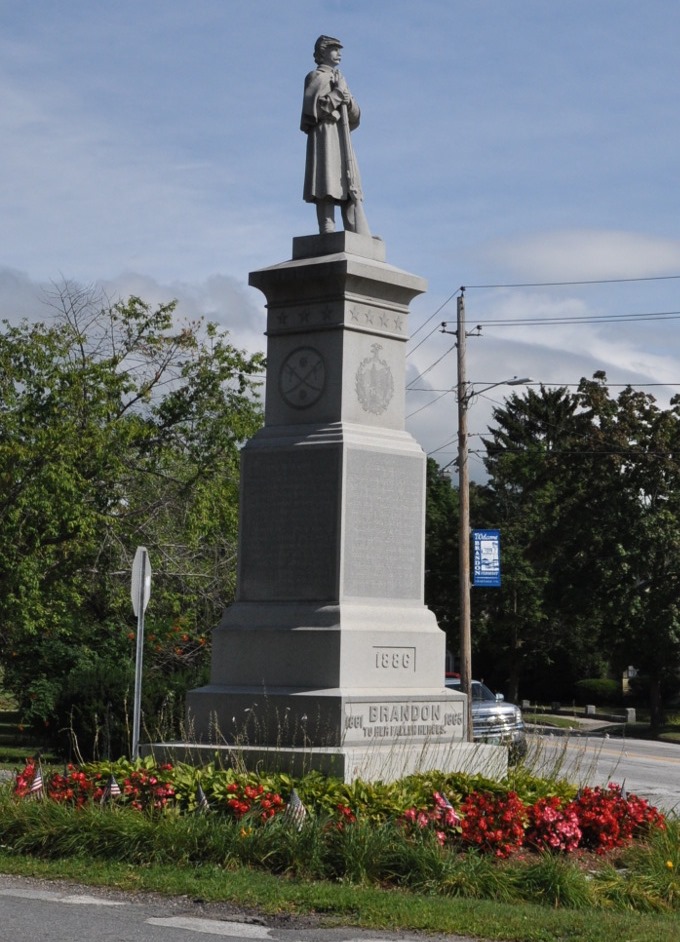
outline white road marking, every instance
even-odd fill
[[[108,900],[87,895],[74,895],[63,897],[58,901],[68,904],[80,904],[106,906],[123,906],[127,904],[122,901],[116,901]]]
[[[55,902],[59,900],[60,895],[52,891],[29,890],[15,889],[0,889],[0,895],[4,896],[21,898],[36,899]]]
[[[72,904],[83,904],[101,906],[123,906],[128,905],[123,901],[116,901],[85,895],[65,895],[52,891],[30,890],[24,890],[18,889],[0,889],[0,896],[23,898],[40,900],[57,903]]]
[[[179,928],[202,933],[225,936],[233,936],[257,939],[271,939],[270,930],[264,927],[247,923],[235,922],[189,917],[169,917],[167,918],[150,918],[146,920],[148,924],[173,928]]]

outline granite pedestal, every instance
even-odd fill
[[[236,598],[214,633],[210,684],[188,695],[188,720],[195,753],[219,747],[248,764],[292,769],[319,768],[343,777],[393,778],[421,768],[497,769],[504,762],[495,749],[466,743],[464,696],[444,688],[445,638],[423,600],[425,484],[425,455],[404,427],[405,348],[409,302],[426,288],[422,279],[386,264],[382,240],[347,232],[293,239],[293,259],[250,274],[250,284],[262,290],[268,302],[265,426],[243,449],[238,584]]]

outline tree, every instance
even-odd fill
[[[541,385],[539,392],[532,389],[508,397],[504,405],[495,409],[489,438],[483,440],[487,450],[485,462],[489,477],[485,524],[501,529],[503,569],[502,588],[485,592],[485,617],[476,620],[475,647],[486,676],[506,686],[509,699],[518,699],[520,691],[536,697],[563,696],[586,666],[596,658],[592,623],[577,643],[578,624],[567,623],[556,600],[555,581],[560,579],[554,563],[559,551],[563,489],[576,471],[574,445],[583,431],[583,419],[578,413],[578,401],[566,388],[548,389]]]
[[[629,663],[641,669],[648,678],[652,724],[656,728],[663,722],[664,691],[677,686],[680,663],[680,613],[678,599],[680,584],[680,401],[673,401],[669,409],[660,409],[653,397],[626,387],[615,399],[609,394],[604,373],[596,373],[592,380],[582,380],[576,395],[561,389],[514,395],[494,415],[495,424],[487,441],[490,500],[487,523],[501,527],[504,567],[503,589],[491,598],[478,637],[479,654],[487,663],[500,662],[508,672],[511,697],[532,675],[531,693],[566,695],[578,676],[599,676],[608,670],[617,678]]]
[[[53,297],[54,315],[49,322],[4,325],[0,338],[0,648],[6,685],[16,694],[25,720],[54,728],[57,702],[73,676],[131,659],[129,577],[134,548],[143,543],[149,549],[154,573],[154,590],[147,617],[152,641],[149,668],[167,678],[174,668],[199,660],[207,632],[232,594],[235,576],[239,447],[262,423],[256,385],[263,359],[237,350],[214,324],[178,322],[173,303],[152,308],[136,297],[110,305],[86,290],[66,284]]]
[[[458,612],[459,605],[458,580],[458,493],[453,487],[450,477],[442,471],[434,459],[427,458],[426,496],[425,584],[425,601],[435,614],[440,628],[447,633],[447,644],[450,650],[457,650]]]
[[[450,476],[430,457],[427,462],[425,568],[425,603],[435,613],[440,628],[445,631],[447,638],[447,650],[452,654],[456,665],[460,646],[459,621],[460,603],[458,558],[459,542],[459,490],[452,485]],[[470,503],[472,516],[481,519],[485,502],[485,487],[471,482],[470,487]]]
[[[680,402],[676,398],[667,409],[660,409],[653,396],[626,387],[615,400],[609,394],[604,373],[596,373],[593,380],[580,382],[578,402],[588,423],[589,437],[583,447],[582,467],[587,486],[573,486],[561,509],[572,523],[565,545],[565,569],[571,586],[579,584],[586,590],[570,598],[575,610],[596,607],[601,613],[604,642],[617,675],[630,663],[647,675],[652,728],[657,728],[664,722],[664,688],[677,689],[680,663]]]

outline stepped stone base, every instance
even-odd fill
[[[266,772],[284,772],[297,777],[314,770],[348,783],[357,779],[388,782],[396,781],[410,774],[434,770],[482,775],[492,779],[502,779],[507,773],[507,749],[499,746],[458,742],[450,743],[423,743],[416,745],[395,743],[384,745],[333,747],[318,746],[303,748],[200,745],[170,742],[145,744],[142,748],[143,755],[153,755],[157,761],[185,762],[198,766],[214,763],[222,766]]]

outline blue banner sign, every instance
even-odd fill
[[[473,546],[473,585],[480,587],[501,587],[500,550],[500,530],[472,530]]]

